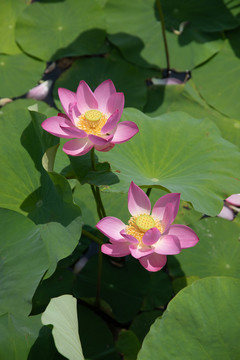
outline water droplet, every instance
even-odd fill
[[[63,30],[63,27],[62,26],[58,26],[58,30],[61,31]]]
[[[154,182],[158,182],[160,180],[156,178],[152,178],[151,181]]]

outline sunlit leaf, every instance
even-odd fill
[[[142,347],[137,358],[138,360],[155,359],[161,354],[162,359],[167,360],[177,359],[182,360],[188,360],[192,359],[201,360],[210,359],[217,360],[226,358],[233,359],[238,359],[240,352],[240,346],[237,340],[238,334],[240,287],[240,280],[235,278],[215,277],[209,277],[204,279],[196,281],[191,285],[179,292],[177,296],[170,302],[162,318],[155,321],[145,339]]]
[[[181,112],[169,113],[159,117],[151,118],[134,109],[125,109],[123,119],[136,122],[139,128],[139,133],[128,142],[118,145],[108,153],[97,153],[100,161],[106,160],[110,163],[112,171],[118,174],[120,182],[112,186],[107,190],[127,191],[132,180],[139,186],[152,187],[163,187],[172,192],[180,192],[182,200],[191,202],[197,211],[211,215],[215,215],[220,212],[222,205],[222,200],[227,197],[225,192],[237,193],[239,188],[239,169],[235,166],[239,161],[240,154],[235,146],[223,139],[215,125],[208,120],[199,120]]]
[[[75,56],[93,54],[101,51],[105,39],[104,20],[101,7],[96,0],[92,1],[78,0],[80,1],[70,0],[65,1],[51,2],[36,2],[27,8],[18,18],[16,29],[16,39],[25,52],[31,55],[46,61],[58,59],[65,56]]]
[[[181,110],[196,118],[207,118],[215,123],[220,129],[222,137],[238,146],[240,142],[240,121],[236,119],[232,119],[220,113],[207,104],[207,102],[202,99],[192,79],[185,84],[172,86],[153,86],[149,87],[148,96],[148,101],[144,109],[145,112],[152,116],[160,115],[169,112]]]
[[[226,276],[239,277],[240,271],[239,256],[238,256],[240,248],[240,227],[237,223],[218,218],[206,218],[194,224],[191,224],[191,226],[197,234],[200,240],[196,246],[185,250],[173,257],[169,257],[168,264],[171,276],[176,277],[180,277],[184,275],[188,277],[193,276],[203,277],[210,276]]]
[[[240,119],[239,91],[240,85],[239,81],[240,75],[240,58],[239,45],[240,28],[236,31],[229,34],[229,42],[227,42],[222,50],[212,59],[208,63],[201,67],[193,71],[193,78],[198,88],[200,93],[207,103],[219,111],[228,116],[233,118]]]
[[[1,0],[0,23],[0,40],[1,38],[0,47],[0,53],[11,54],[16,54],[21,53],[20,49],[17,45],[15,39],[15,32],[14,34],[16,20],[18,15],[20,14],[30,1],[28,0]]]
[[[82,352],[81,344],[78,333],[77,303],[76,299],[69,295],[63,295],[59,297],[51,299],[51,301],[42,315],[42,323],[46,325],[50,324],[54,326],[52,331],[56,347],[60,353],[70,360],[84,360]]]

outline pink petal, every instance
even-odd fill
[[[120,119],[120,115],[119,110],[116,110],[108,119],[105,125],[102,127],[101,132],[103,134],[109,133],[115,128],[117,124]]]
[[[156,228],[151,228],[145,233],[142,239],[143,243],[146,245],[150,246],[156,243],[159,239],[161,235],[160,231]]]
[[[87,137],[87,133],[85,131],[78,128],[71,122],[67,119],[67,121],[61,123],[60,125],[61,129],[70,135],[72,136],[70,137],[82,138]],[[63,117],[67,117],[66,115],[64,116],[63,114]]]
[[[227,202],[234,206],[239,207],[240,207],[240,194],[234,194],[232,195],[226,199]]]
[[[71,120],[74,126],[78,126],[77,125],[79,121],[79,117],[81,114],[78,109],[77,104],[75,103],[73,103],[69,105],[69,117]]]
[[[46,98],[48,94],[50,89],[53,82],[52,80],[46,80],[44,82],[28,91],[27,95],[25,96],[28,98],[30,98],[38,100],[42,100]]]
[[[95,90],[94,93],[95,97],[97,100],[98,104],[98,108],[101,112],[106,113],[106,109],[108,100],[110,96],[116,92],[115,86],[111,80],[106,80],[100,84]]]
[[[109,216],[102,219],[96,224],[96,228],[100,231],[106,236],[115,241],[117,241],[126,242],[126,241],[122,236],[120,233],[124,228],[125,230],[125,225],[120,219],[113,217],[112,217]]]
[[[129,211],[132,216],[143,214],[150,214],[151,206],[150,200],[143,190],[136,185],[132,181],[128,192],[128,207]]]
[[[137,126],[134,122],[128,121],[124,121],[119,123],[113,137],[112,142],[116,144],[125,142],[129,140],[135,135],[139,132],[139,130]]]
[[[123,111],[124,105],[124,94],[119,92],[112,94],[109,98],[107,104],[107,112],[112,114],[113,113],[118,109],[121,117]]]
[[[234,219],[234,214],[233,210],[224,205],[221,211],[218,215],[218,217],[224,218],[225,219],[231,221]]]
[[[113,244],[103,244],[101,247],[101,251],[105,254],[115,257],[122,257],[130,254],[129,246],[128,243],[117,243]]]
[[[154,251],[154,249],[150,248],[146,246],[147,247],[139,247],[138,244],[130,244],[129,249],[131,253],[132,256],[137,259],[141,258],[141,257],[149,255],[153,253]]]
[[[94,145],[94,148],[99,151],[106,152],[112,149],[115,145],[116,144],[108,143],[106,145],[102,146]]]
[[[102,146],[106,146],[110,140],[109,139],[105,139],[101,137],[94,135],[90,134],[88,137],[91,142],[95,145],[97,145],[101,147]]]
[[[63,147],[63,151],[69,155],[74,156],[81,156],[85,154],[91,150],[93,146],[93,144],[87,139],[89,138],[80,138],[78,139],[74,139],[69,141],[65,143]]]
[[[77,104],[78,108],[81,113],[84,113],[89,110],[94,109],[98,109],[98,103],[92,91],[85,81],[81,80],[77,90]]]
[[[67,89],[63,88],[59,88],[58,91],[59,98],[61,102],[63,108],[65,112],[65,113],[69,115],[70,105],[72,104],[76,104],[77,98],[75,93]]]
[[[128,241],[132,243],[138,243],[138,240],[133,236],[126,233],[125,230],[122,230],[120,233],[126,241]]]
[[[47,118],[42,124],[43,129],[52,134],[59,137],[66,138],[72,138],[73,136],[72,132],[68,131],[71,126],[71,121],[66,119],[65,117],[59,116],[55,116],[53,117]],[[76,131],[77,133],[77,128]]]
[[[152,215],[157,218],[161,221],[163,219],[166,205],[170,202],[173,206],[173,214],[170,216],[172,217],[172,221],[174,220],[177,214],[179,208],[180,200],[180,193],[170,193],[172,194],[167,194],[160,198],[155,204],[152,211]]]
[[[167,258],[165,255],[161,255],[154,253],[147,256],[143,257],[139,259],[140,264],[147,270],[153,272],[155,272],[161,270],[164,266],[166,264]]]
[[[159,240],[154,246],[154,249],[156,253],[164,255],[172,255],[177,254],[181,252],[181,249],[180,242],[177,236],[169,235],[163,235]]]
[[[177,237],[179,239],[181,248],[187,248],[195,246],[199,240],[199,239],[195,232],[190,228],[184,225],[183,225],[173,224],[175,225],[171,225],[168,232],[168,235],[173,235]]]
[[[174,207],[172,203],[167,203],[164,211],[163,218],[161,222],[163,226],[164,230],[164,232],[168,232],[167,231],[169,227],[173,221],[175,217],[174,214]]]

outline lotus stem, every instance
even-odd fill
[[[82,229],[82,234],[84,235],[98,244],[101,245],[103,244],[103,241],[97,237],[86,230],[84,229]]]
[[[101,246],[103,242],[98,242],[99,244],[98,262],[97,283],[96,299],[95,301],[96,307],[100,308],[100,297],[101,287],[102,267],[102,257]],[[100,220],[104,217],[106,217],[106,213],[104,207],[101,197],[100,191],[98,186],[91,185],[91,187],[95,200],[97,208],[98,215]],[[91,150],[91,160],[92,168],[95,172],[96,170],[96,165],[95,161],[94,146]],[[91,237],[93,241],[99,240],[98,238],[94,236],[94,237],[95,238]]]
[[[166,35],[166,30],[164,18],[162,9],[160,0],[156,0],[157,4],[157,8],[159,13],[161,24],[162,30],[162,34],[164,43],[165,51],[167,66],[167,73],[169,76],[170,72],[170,63],[168,47]]]

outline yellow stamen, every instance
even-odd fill
[[[76,125],[79,129],[84,130],[87,134],[91,134],[99,136],[103,135],[101,133],[101,131],[102,127],[106,124],[107,120],[107,116],[99,111],[100,110],[89,110],[87,111],[83,114],[78,117],[78,121]]]
[[[133,236],[139,241],[140,245],[142,245],[142,239],[145,233],[145,232],[154,227],[156,227],[162,234],[163,230],[163,227],[160,221],[156,219],[154,219],[151,215],[145,214],[139,214],[141,215],[131,217],[128,222],[128,224],[125,229],[126,233]]]

